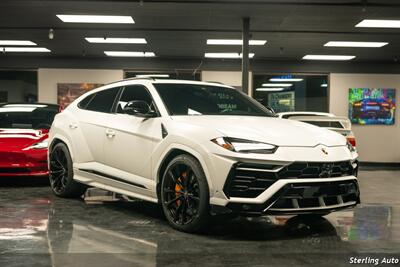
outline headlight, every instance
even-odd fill
[[[48,148],[48,139],[46,139],[42,141],[34,144],[33,145],[28,147],[22,150],[37,149],[43,149]]]
[[[352,153],[355,152],[356,152],[356,150],[350,142],[347,142],[347,146],[351,153],[352,151]]]
[[[245,153],[251,153],[270,154],[274,153],[277,149],[278,147],[274,145],[259,142],[255,141],[241,139],[235,138],[224,137],[221,137],[210,140],[214,143],[222,147],[231,151]]]

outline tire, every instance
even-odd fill
[[[49,174],[50,186],[54,194],[57,196],[65,198],[76,198],[82,196],[85,192],[87,188],[86,186],[73,180],[73,165],[71,157],[69,151],[67,147],[64,143],[57,143],[52,149],[50,153],[50,170]]]
[[[168,164],[162,178],[161,187],[161,202],[164,214],[170,225],[175,229],[180,231],[192,233],[199,232],[205,229],[210,220],[209,187],[203,170],[199,162],[192,156],[183,154],[176,157]]]

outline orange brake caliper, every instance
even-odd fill
[[[177,182],[175,185],[175,193],[176,197],[180,196],[182,194],[181,191],[183,189]],[[186,177],[186,172],[183,172],[179,178],[176,180],[179,181],[182,185],[183,180],[184,179],[181,179]],[[181,200],[177,200],[177,205],[180,206],[181,202]]]

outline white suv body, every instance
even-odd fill
[[[84,94],[56,116],[50,132],[49,162],[51,186],[55,194],[64,197],[79,196],[85,188],[80,184],[96,187],[141,199],[162,204],[168,220],[174,228],[185,231],[196,231],[204,227],[211,212],[232,212],[250,215],[278,213],[290,214],[311,213],[325,214],[338,209],[352,207],[359,203],[359,193],[357,181],[357,153],[340,134],[305,123],[277,118],[260,104],[231,87],[219,84],[190,81],[151,79],[125,80],[107,85]],[[172,182],[162,182],[170,177]]]

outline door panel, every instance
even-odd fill
[[[106,164],[111,167],[119,169],[140,177],[150,179],[152,171],[151,158],[155,145],[161,138],[161,117],[151,118],[143,118],[132,115],[124,114],[123,109],[127,102],[136,100],[145,101],[155,112],[156,108],[149,92],[143,85],[131,85],[124,88],[120,98],[116,104],[117,108],[117,113],[115,119],[109,121],[106,131],[108,133],[104,145],[104,149],[106,156]]]
[[[161,130],[161,123],[160,118],[145,119],[125,114],[117,114],[115,118],[107,126],[106,132],[111,133],[107,135],[104,145],[104,148],[106,160],[106,165],[124,171],[128,172],[134,175],[146,178],[151,178],[151,157],[156,143],[160,140]]]
[[[88,96],[88,98],[92,97],[88,103],[85,102],[86,98],[81,102],[86,104],[76,113],[78,113],[76,125],[70,125],[70,131],[81,132],[84,139],[82,145],[85,144],[88,148],[91,154],[93,162],[103,163],[105,162],[104,151],[104,142],[106,138],[106,126],[108,121],[113,120],[115,114],[111,113],[114,102],[120,89],[119,87],[108,89],[95,93],[94,97]],[[75,152],[79,153],[79,147],[77,147]]]

